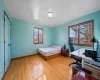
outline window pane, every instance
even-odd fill
[[[74,27],[70,27],[70,37],[73,43],[78,44],[78,26],[72,26]]]
[[[93,36],[93,31],[92,22],[86,22],[88,23],[84,23],[80,25],[80,36],[79,40],[80,44],[92,44],[90,41],[90,40]]]
[[[41,29],[39,29],[39,43],[43,43],[43,30]]]
[[[94,22],[93,20],[89,21],[88,21],[81,23],[70,26],[69,26],[68,30],[70,30],[68,32],[69,36],[68,34],[70,42],[73,42],[75,44],[73,45],[86,46],[94,46],[92,45],[94,44],[89,41],[91,40],[93,36],[93,32]]]
[[[36,28],[34,28],[34,43],[38,43],[38,29]]]

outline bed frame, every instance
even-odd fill
[[[47,56],[42,55],[44,54],[39,53],[39,54],[43,59],[47,61],[48,60],[55,58],[62,55],[60,54],[62,53],[58,53],[53,55]]]

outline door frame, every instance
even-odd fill
[[[5,17],[7,17],[10,22],[10,45],[11,43],[11,21],[6,12],[7,11],[4,11],[4,73],[5,71],[5,42],[6,44],[5,35],[5,24],[6,18]],[[11,45],[10,47],[10,56],[11,54]]]

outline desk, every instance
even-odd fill
[[[71,52],[71,54],[82,58],[82,66],[84,69],[84,64],[86,64],[100,70],[100,62],[97,62],[95,61],[91,58],[87,57],[83,54],[85,51],[85,49],[83,48],[78,50],[77,50],[73,52]]]

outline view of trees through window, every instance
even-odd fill
[[[89,21],[81,23],[74,25],[68,27],[68,33],[69,31],[68,35],[70,39],[71,37],[73,44],[78,45],[79,45],[82,46],[80,45],[85,46],[93,46],[93,43],[90,42],[90,40],[93,36],[94,31],[93,33],[94,23],[92,19],[91,21]]]
[[[43,44],[43,29],[41,28],[34,28],[34,32],[33,30],[34,36],[34,44]]]

